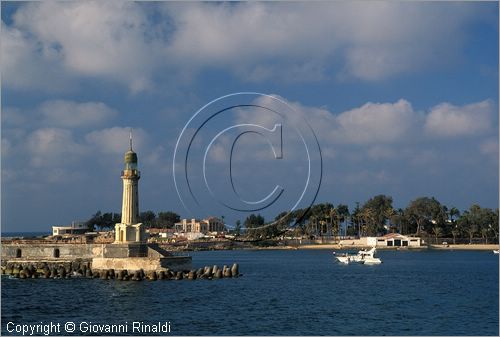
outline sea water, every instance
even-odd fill
[[[69,322],[74,324],[76,331],[68,334],[106,334],[101,328],[115,325],[128,328],[111,334],[141,335],[157,334],[186,335],[499,335],[499,258],[490,251],[379,251],[378,255],[383,261],[382,265],[337,264],[331,250],[242,250],[238,251],[212,251],[192,253],[194,267],[239,263],[242,277],[236,279],[183,281],[144,281],[140,282],[92,279],[41,279],[23,280],[2,277],[2,334],[8,334],[15,325],[30,324],[60,324],[60,334],[67,334],[63,327]],[[131,331],[134,323],[149,329],[145,332]],[[152,327],[168,326],[169,332],[153,332]],[[82,325],[96,328],[85,332],[78,330]]]

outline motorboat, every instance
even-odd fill
[[[495,254],[499,254],[500,252],[500,250],[493,250],[494,255]]]
[[[374,264],[378,264],[382,263],[381,259],[374,256],[377,248],[373,247],[369,250],[361,250],[356,254],[343,254],[339,255],[335,254],[338,262],[345,264],[354,263],[367,264],[369,265]]]

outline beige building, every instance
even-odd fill
[[[181,222],[175,224],[175,228],[176,232],[181,233],[179,232],[186,233],[204,233],[202,234],[225,232],[226,230],[223,222],[219,218],[213,217],[208,217],[210,218],[200,220],[196,219],[182,219]]]

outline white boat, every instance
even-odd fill
[[[495,254],[499,254],[500,252],[500,250],[493,250],[494,255]]]
[[[341,263],[348,264],[352,262],[356,263],[365,264],[379,264],[383,262],[379,259],[381,258],[373,257],[376,252],[376,251],[375,247],[373,247],[369,250],[361,250],[355,255],[344,254],[336,256],[336,259]]]

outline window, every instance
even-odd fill
[[[404,246],[408,246],[408,241],[404,240],[403,242],[402,240],[402,245]]]
[[[394,246],[401,246],[401,239],[395,239],[394,242]]]
[[[22,256],[22,250],[18,248],[17,250],[16,248],[16,258],[21,258]]]
[[[387,246],[393,246],[393,241],[387,241]]]
[[[53,257],[55,258],[59,258],[60,256],[60,250],[57,248],[55,248],[53,253]]]

